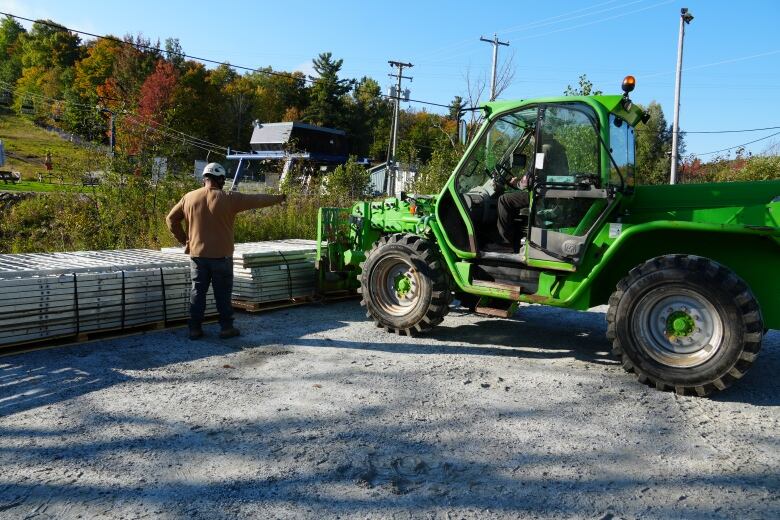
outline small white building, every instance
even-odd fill
[[[399,163],[396,173],[394,196],[400,197],[401,192],[411,192],[417,175],[417,165]],[[370,189],[371,195],[380,195],[387,192],[387,182],[391,181],[388,177],[389,172],[387,167],[387,163],[383,163],[368,169],[371,177]]]

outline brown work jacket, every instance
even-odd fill
[[[179,242],[185,246],[185,252],[192,257],[215,258],[232,257],[234,250],[234,223],[236,215],[242,211],[270,206],[282,202],[285,198],[281,195],[253,194],[245,194],[234,192],[226,192],[220,189],[203,187],[185,194],[166,217],[167,226]],[[187,226],[186,232],[182,225],[183,220]]]

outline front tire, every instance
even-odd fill
[[[707,395],[716,390],[723,390],[745,374],[756,358],[761,347],[763,325],[759,306],[747,284],[725,266],[706,258],[689,255],[667,255],[652,259],[632,270],[618,285],[609,301],[607,336],[613,343],[613,353],[621,358],[623,367],[630,372],[635,372],[639,380],[662,390],[674,390],[679,394]]]
[[[435,249],[430,242],[416,235],[396,234],[381,238],[368,253],[365,261],[361,265],[361,305],[366,308],[367,314],[379,326],[396,333],[409,336],[429,330],[440,323],[449,311],[450,295],[448,280]]]

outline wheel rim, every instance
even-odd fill
[[[377,297],[374,302],[385,312],[394,316],[403,316],[410,313],[418,303],[420,296],[420,283],[418,271],[406,260],[398,256],[390,255],[378,261],[372,271],[371,278],[371,287],[377,288]]]
[[[704,363],[713,357],[721,347],[723,340],[723,323],[719,314],[713,305],[703,296],[697,292],[683,288],[659,288],[645,295],[637,304],[637,311],[632,322],[633,332],[650,357],[666,366],[685,368],[695,367]]]

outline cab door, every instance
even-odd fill
[[[494,174],[508,175],[512,168],[514,159],[513,151],[525,150],[526,143],[532,142],[538,114],[537,105],[521,107],[495,118],[470,146],[466,156],[459,165],[454,175],[437,199],[436,214],[448,244],[459,258],[474,258],[485,244],[495,241],[497,212],[496,205],[497,195]],[[532,145],[526,145],[533,152]]]
[[[536,261],[560,263],[562,268],[574,268],[581,260],[589,239],[604,215],[609,211],[611,198],[607,189],[602,186],[600,173],[602,162],[597,113],[583,102],[541,106],[537,131],[533,189],[528,238],[526,242],[526,259],[531,266]]]

